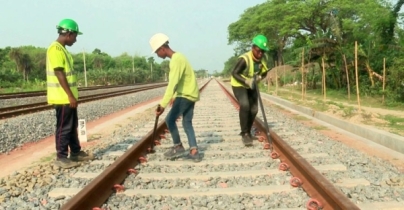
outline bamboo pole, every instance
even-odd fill
[[[355,41],[355,66],[356,82],[357,96],[357,100],[358,104],[359,112],[361,112],[360,97],[359,92],[359,88],[358,73],[358,68],[357,53],[358,48],[357,45],[357,41]]]
[[[385,85],[386,73],[385,62],[385,58],[383,58],[383,88],[382,86],[383,90],[382,102],[384,105],[385,101]]]
[[[323,98],[324,102],[326,99],[326,83],[325,68],[324,56],[323,54],[322,60],[323,76],[323,86],[324,90],[323,88],[324,93]]]
[[[268,71],[266,78],[267,84],[267,92],[270,93],[270,76]],[[276,60],[275,62],[275,67],[276,65]]]
[[[279,63],[275,62],[276,63],[275,72],[275,94],[277,97],[278,93],[278,75],[277,68],[278,70],[277,66],[278,68],[278,64]]]
[[[321,74],[321,93],[324,97],[324,68],[323,71]]]
[[[291,99],[293,99],[294,85],[296,81],[296,75],[297,71],[296,70],[293,74],[293,80],[290,93],[291,93]]]
[[[283,86],[281,87],[284,87],[286,83],[286,75],[285,64],[283,64]]]
[[[343,58],[345,64],[345,68],[347,80],[348,96],[348,100],[350,100],[350,88],[349,75],[347,63],[345,54],[344,53]]]
[[[305,73],[304,76],[304,100],[306,100],[307,86],[307,80],[308,74]]]
[[[134,85],[136,83],[135,68],[134,64],[134,60],[135,56],[133,56],[132,59],[132,72],[134,77],[133,79]]]
[[[83,50],[83,57],[84,71],[85,86],[86,88],[87,86],[87,80],[86,67],[85,52],[84,48]]]
[[[302,65],[301,69],[302,75],[302,83],[301,81],[302,87],[302,100],[303,100],[305,99],[304,94],[305,89],[304,86],[304,49],[303,47],[302,54]]]

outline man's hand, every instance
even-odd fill
[[[246,78],[245,83],[249,88],[253,89],[253,84],[254,86],[253,81],[252,79],[247,79]]]
[[[70,108],[77,108],[78,103],[77,102],[76,98],[74,96],[70,96],[68,97],[70,104]]]
[[[159,116],[163,113],[165,109],[159,104],[156,109],[156,116]]]
[[[63,68],[55,68],[54,71],[55,74],[59,82],[59,83],[62,87],[66,94],[67,94],[71,109],[72,108],[77,108],[78,102],[77,104],[77,100],[74,96],[68,84],[66,76],[64,72],[63,73]]]

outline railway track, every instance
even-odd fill
[[[150,123],[133,135],[138,136],[115,145],[104,155],[77,170],[72,176],[70,183],[88,183],[84,188],[71,188],[67,185],[54,188],[48,195],[52,198],[63,196],[73,196],[60,209],[140,209],[144,208],[167,209],[178,207],[190,209],[215,209],[212,203],[221,204],[220,209],[266,209],[270,208],[319,209],[360,209],[352,201],[339,190],[336,186],[354,187],[364,184],[361,178],[353,179],[346,176],[342,182],[332,183],[326,179],[321,174],[348,170],[345,166],[326,153],[314,153],[315,144],[302,144],[299,136],[290,132],[281,135],[296,146],[291,147],[274,132],[270,132],[271,142],[263,134],[263,123],[258,117],[255,122],[256,134],[259,138],[252,147],[244,147],[238,135],[238,115],[235,108],[237,104],[232,96],[224,93],[220,84],[212,80],[201,93],[201,101],[197,103],[193,122],[200,150],[203,156],[202,162],[195,163],[180,159],[173,161],[164,159],[162,153],[172,145],[170,137],[162,120],[157,127],[157,137],[153,138],[154,121]],[[186,137],[180,125],[179,127],[182,140],[186,148]],[[376,204],[366,204],[372,209]],[[166,110],[162,117],[170,111]],[[146,201],[139,198],[148,198]]]
[[[6,107],[0,108],[0,119],[4,119],[32,113],[45,110],[52,109],[52,105],[47,104],[47,102],[40,102],[38,103],[34,103],[22,105]],[[119,96],[123,95],[142,91],[152,89],[163,87],[167,85],[167,83],[159,83],[155,84],[151,84],[136,86],[132,89],[119,90],[113,92],[90,95],[80,97],[78,103],[82,103],[113,97]]]
[[[16,93],[1,93],[0,96],[0,100],[3,99],[8,99],[25,98],[29,97],[46,96],[46,91],[41,90],[39,91],[20,92]],[[152,84],[154,83],[144,83],[142,84],[138,83],[140,84],[130,85],[115,85],[101,86],[81,87],[78,88],[79,91],[87,91],[92,90],[107,89],[123,87],[129,87],[134,86],[134,87],[142,85]]]

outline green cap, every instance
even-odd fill
[[[58,29],[66,30],[67,31],[77,33],[79,35],[83,34],[83,33],[79,31],[79,29],[78,25],[74,20],[70,19],[64,19],[59,22],[59,24],[55,27]]]
[[[269,51],[268,45],[268,41],[266,37],[263,35],[258,35],[254,37],[252,41],[254,45],[255,45],[261,49],[267,51]]]

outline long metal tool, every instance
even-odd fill
[[[161,115],[156,115],[156,119],[154,121],[154,125],[152,137],[152,141],[150,145],[150,151],[148,152],[153,153],[157,151],[154,150],[154,146],[156,146],[155,144],[157,143],[155,142],[160,140],[157,140],[157,132],[158,128],[157,130],[157,125],[159,121],[159,116]]]
[[[264,107],[262,101],[262,99],[260,93],[259,87],[257,81],[257,76],[258,75],[254,74],[253,81],[253,88],[255,88],[257,92],[259,103],[262,113],[264,121],[265,127],[265,134],[267,138],[269,144],[272,145],[272,140],[270,136],[270,132],[266,117]],[[272,151],[272,146],[271,149]]]
[[[159,115],[156,115],[155,122],[154,126],[152,139],[155,140],[156,140],[157,127],[158,123]]]

